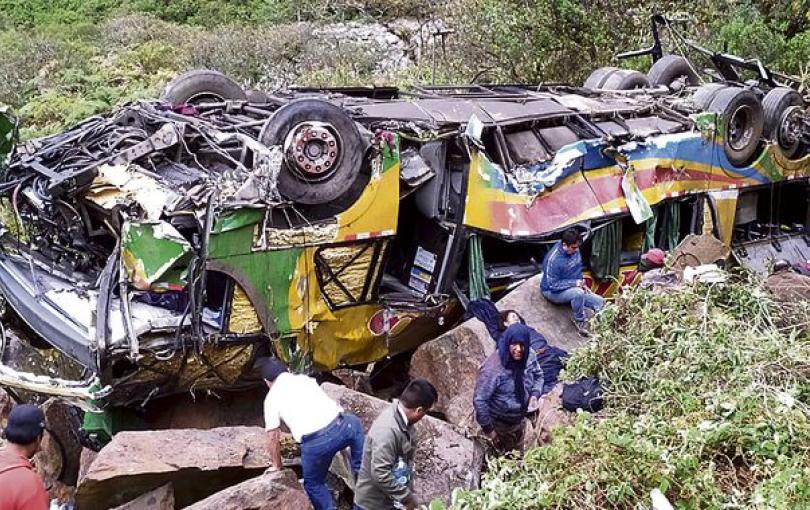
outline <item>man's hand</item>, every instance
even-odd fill
[[[412,495],[405,500],[403,502],[406,509],[407,510],[416,510],[417,506],[416,500]]]
[[[531,396],[528,404],[527,413],[531,413],[539,409],[540,405],[540,398],[536,396]]]
[[[578,279],[576,282],[576,287],[583,288],[584,288],[584,280],[582,279]]]
[[[283,468],[283,461],[281,452],[280,437],[280,430],[277,428],[268,431],[269,446],[269,450],[271,461],[274,467],[281,469]]]

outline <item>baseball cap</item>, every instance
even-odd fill
[[[25,445],[31,443],[41,436],[45,428],[45,417],[42,411],[37,406],[28,404],[21,404],[13,408],[10,413],[7,420],[7,425],[3,432],[3,437],[9,441],[16,444]]]
[[[276,358],[267,358],[261,361],[260,367],[262,378],[268,381],[273,382],[280,374],[288,371],[283,362]]]

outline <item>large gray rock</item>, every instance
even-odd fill
[[[544,335],[550,344],[568,351],[572,352],[585,344],[586,339],[579,335],[572,321],[572,311],[569,305],[557,305],[546,300],[540,292],[540,274],[529,279],[503,297],[495,304],[499,310],[514,309],[523,317],[527,324]]]
[[[311,503],[298,481],[294,472],[290,470],[283,470],[266,474],[243,482],[228,488],[190,506],[184,510],[277,510],[284,509],[307,510],[312,509]]]
[[[14,405],[13,401],[7,392],[2,388],[0,388],[0,429],[4,428],[6,423],[7,417]]]
[[[78,476],[77,485],[81,483],[82,479],[86,476],[92,463],[98,455],[98,452],[85,447],[82,450],[79,463],[80,465]]]
[[[140,496],[133,500],[120,506],[116,507],[111,510],[174,510],[174,494],[172,484],[169,483]]]
[[[538,409],[530,418],[524,438],[524,450],[534,447],[541,446],[550,443],[553,438],[553,428],[558,427],[572,426],[575,420],[576,414],[565,410],[562,406],[561,397],[563,383],[558,383],[552,391],[542,397]]]
[[[185,429],[118,433],[99,453],[80,482],[76,497],[78,508],[107,508],[122,504],[167,483],[173,483],[176,506],[182,507],[203,499],[223,489],[258,475],[271,464],[266,432],[258,427],[224,427],[208,430]]]
[[[472,403],[475,384],[481,363],[494,351],[495,344],[482,322],[476,319],[471,319],[418,348],[412,357],[410,372],[412,376],[428,379],[436,386],[440,397],[435,410],[444,414],[448,421],[470,434],[477,430],[473,414]],[[514,309],[523,317],[527,324],[541,332],[551,344],[571,352],[584,344],[584,340],[577,332],[571,319],[571,307],[556,305],[547,301],[539,291],[540,275],[531,278],[510,292],[495,304],[499,310]]]
[[[442,413],[448,421],[464,430],[472,430],[475,426],[471,409],[475,382],[482,362],[494,351],[495,345],[483,323],[476,319],[471,319],[431,341],[420,346],[414,353],[411,360],[410,373],[413,377],[423,378],[432,382],[438,391],[438,400],[434,407],[435,411]]]
[[[74,406],[55,398],[50,398],[41,407],[45,417],[48,431],[43,440],[40,451],[34,458],[34,462],[40,475],[46,480],[58,480],[67,485],[76,485],[79,471],[82,446],[79,440],[79,433],[82,423],[78,410]]]
[[[449,503],[452,490],[457,487],[470,489],[478,486],[483,457],[483,453],[479,445],[455,431],[451,425],[443,421],[427,416],[416,425],[420,441],[417,446],[414,461],[414,493],[418,502],[426,504],[435,499],[440,499]],[[365,430],[369,429],[374,420],[390,403],[345,387],[324,382],[323,389],[345,409],[357,415],[362,420]]]

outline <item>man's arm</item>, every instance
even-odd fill
[[[490,406],[489,402],[494,392],[496,382],[496,378],[486,364],[482,368],[475,385],[473,404],[476,420],[481,427],[485,434],[490,434],[493,430],[493,420],[490,411]]]
[[[393,469],[397,461],[398,454],[397,441],[393,431],[386,433],[386,436],[374,442],[370,452],[370,459],[371,475],[379,489],[391,499],[403,503],[407,506],[414,501],[409,487],[398,482],[393,476]]]
[[[267,397],[264,403],[264,414],[265,428],[268,433],[269,449],[272,465],[277,469],[282,469],[283,465],[280,440],[281,432],[281,418],[279,410],[274,399]]]
[[[268,430],[269,450],[271,461],[274,467],[278,469],[283,469],[283,462],[281,453],[280,434],[280,428],[273,428],[275,429]]]
[[[530,392],[530,397],[539,397],[543,394],[544,380],[544,373],[542,368],[536,355],[532,351],[527,361],[527,367],[532,375],[532,386]]]
[[[557,292],[563,291],[578,285],[579,278],[566,278],[565,270],[564,266],[566,261],[562,259],[560,252],[556,252],[551,254],[544,268],[546,275],[546,283],[550,290]]]

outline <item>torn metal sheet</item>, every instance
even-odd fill
[[[88,200],[106,209],[111,210],[118,206],[136,203],[144,210],[146,220],[158,220],[165,209],[169,209],[180,198],[176,193],[162,184],[158,180],[143,173],[137,166],[109,165],[103,165],[98,168],[98,173],[86,195]]]
[[[0,386],[9,387],[73,400],[79,403],[86,403],[111,393],[111,387],[100,388],[98,378],[82,381],[73,381],[18,371],[0,362]]]
[[[228,331],[231,333],[241,334],[256,333],[262,330],[262,326],[257,313],[249,298],[241,286],[235,285],[232,298],[231,309],[228,325]]]
[[[191,246],[185,238],[171,225],[165,222],[148,223],[126,222],[122,230],[122,246],[121,250],[123,265],[127,272],[129,281],[136,289],[147,290],[171,268],[174,264],[191,251]]]
[[[793,234],[776,236],[765,239],[736,244],[732,248],[733,257],[743,266],[761,275],[767,275],[777,260],[784,260],[792,264],[810,261],[810,234]]]
[[[311,225],[289,229],[281,229],[269,227],[261,228],[257,224],[253,247],[253,251],[281,249],[292,247],[302,247],[315,245],[333,241],[337,238],[339,227],[338,223],[334,221],[329,221]]]

